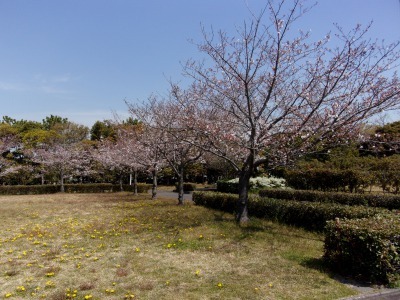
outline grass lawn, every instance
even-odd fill
[[[323,250],[323,236],[302,230],[254,219],[245,227],[237,227],[231,215],[192,205],[176,206],[177,200],[160,199],[152,202],[147,195],[134,196],[127,193],[104,194],[71,194],[8,196],[0,196],[0,299],[194,299],[336,299],[357,293],[353,290],[334,280],[319,267]]]

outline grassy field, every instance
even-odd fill
[[[191,205],[177,206],[176,200],[162,199],[152,201],[145,195],[136,196],[126,193],[111,194],[69,194],[14,196],[0,196],[0,299],[194,299],[336,299],[357,293],[333,279],[319,268],[323,249],[323,236],[261,220],[252,220],[247,227],[238,227],[230,215]]]

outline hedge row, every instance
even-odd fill
[[[249,202],[248,209],[251,216],[267,219],[316,231],[323,231],[328,220],[332,220],[336,218],[345,218],[350,219],[370,217],[387,210],[361,206],[349,206],[332,203],[306,202],[293,201],[289,200],[280,200],[269,198],[260,198],[255,195],[249,198]],[[193,199],[196,205],[200,205],[229,212],[234,212],[237,201],[237,195],[223,193],[207,192],[194,192]]]
[[[349,220],[331,221],[327,223],[325,238],[325,247],[324,258],[331,268],[336,271],[345,275],[350,275],[376,283],[382,283],[394,287],[400,287],[400,219],[399,215],[391,214],[385,215],[377,215],[371,218],[367,218],[355,220]]]
[[[224,180],[220,180],[218,181],[217,182],[217,191],[223,193],[230,193],[237,194],[239,191],[239,186],[238,182],[231,182]]]
[[[305,171],[299,170],[286,170],[284,176],[289,186],[296,189],[309,190],[336,191],[348,189],[353,192],[363,185],[366,184],[365,173],[352,170],[319,169],[309,169]]]
[[[0,195],[14,195],[37,194],[49,194],[56,193],[60,192],[60,186],[58,185],[17,185],[13,186],[0,186]],[[120,191],[120,185],[104,183],[98,184],[65,184],[64,187],[66,193],[95,193],[112,192],[116,192]],[[146,193],[150,186],[151,185],[139,183],[137,187],[138,193]],[[134,188],[133,185],[123,185],[123,190],[133,192]]]
[[[302,201],[335,203],[349,205],[363,205],[373,207],[380,207],[392,210],[395,209],[400,209],[400,195],[376,194],[356,194],[346,193],[326,192],[316,191],[300,190],[278,189],[270,189],[268,190],[263,190],[259,192],[260,197],[265,197],[279,199]]]

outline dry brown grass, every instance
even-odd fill
[[[323,245],[322,236],[297,229],[255,219],[247,227],[238,227],[230,215],[191,205],[177,206],[176,200],[160,199],[152,202],[147,195],[133,196],[127,193],[111,194],[68,194],[21,196],[0,196],[0,218],[2,222],[0,229],[0,297],[15,299],[132,299],[253,299],[336,299],[356,293],[333,279],[320,266]]]

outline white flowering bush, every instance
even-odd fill
[[[286,188],[286,180],[283,178],[279,178],[271,176],[269,177],[262,177],[250,178],[250,188],[252,189],[273,188]],[[228,180],[227,182],[232,183],[237,183],[239,182],[239,178],[235,178],[235,179]]]
[[[255,190],[273,188],[283,189],[287,188],[286,179],[274,177],[270,177],[258,177],[250,179],[250,189]],[[225,193],[238,193],[239,187],[239,179],[235,178],[227,181],[225,180],[221,180],[217,182],[217,191]]]

